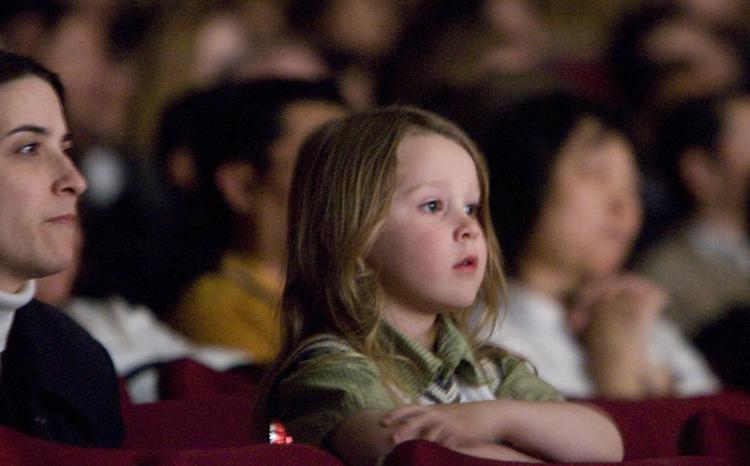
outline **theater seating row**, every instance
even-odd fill
[[[168,384],[172,398],[158,403],[133,405],[124,400],[122,411],[127,433],[124,447],[114,450],[84,448],[62,445],[26,436],[0,427],[0,464],[7,465],[184,465],[286,465],[341,466],[341,461],[323,450],[301,444],[273,445],[267,443],[268,428],[253,420],[252,409],[256,395],[255,382],[237,373],[223,374],[209,370],[192,361],[170,363]],[[638,402],[592,400],[588,402],[609,414],[621,430],[625,445],[625,462],[619,463],[628,466],[750,465],[750,396],[737,391],[726,391],[716,395],[685,399],[667,398]],[[460,454],[426,441],[411,441],[397,446],[384,462],[389,466],[510,466],[522,463],[483,460]]]

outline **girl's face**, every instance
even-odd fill
[[[481,195],[476,166],[467,151],[451,140],[437,134],[415,134],[404,137],[397,148],[397,184],[388,214],[368,258],[381,273],[381,283],[386,295],[388,313],[386,317],[399,329],[404,322],[413,322],[421,318],[432,319],[439,313],[469,306],[474,302],[485,272],[487,253],[485,238],[477,217]]]
[[[640,227],[642,214],[639,193],[639,177],[630,145],[621,135],[606,131],[601,124],[592,118],[584,118],[576,126],[563,146],[550,180],[550,186],[523,258],[581,279],[593,278],[615,271],[623,264]]]

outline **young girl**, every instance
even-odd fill
[[[717,389],[717,382],[697,353],[673,325],[659,315],[668,300],[665,292],[645,279],[621,271],[642,222],[638,172],[632,147],[612,117],[594,104],[572,95],[556,94],[528,99],[499,120],[486,147],[492,170],[492,213],[510,276],[508,310],[503,323],[495,328],[491,341],[528,359],[544,378],[569,397],[643,398],[652,396],[701,394]]]
[[[616,428],[608,419],[588,408],[565,402],[551,386],[539,379],[525,362],[498,351],[482,351],[467,330],[467,317],[477,309],[487,310],[485,319],[493,320],[503,282],[498,249],[487,208],[488,185],[485,164],[475,147],[457,127],[433,114],[414,109],[395,107],[366,112],[327,124],[308,139],[301,151],[293,178],[289,212],[289,259],[284,293],[285,345],[267,400],[267,414],[285,424],[296,441],[326,446],[352,464],[374,464],[398,443],[417,438],[435,441],[461,452],[497,459],[579,461],[615,461],[622,457],[622,443]]]

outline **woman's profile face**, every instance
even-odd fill
[[[85,181],[67,154],[72,144],[58,95],[47,82],[37,77],[28,76],[0,84],[0,290],[14,292],[27,280],[58,272],[69,264],[74,254],[74,241],[77,225],[77,199],[86,187]]]
[[[607,130],[594,118],[583,118],[574,128],[561,148],[549,184],[538,219],[530,238],[525,257],[549,265],[580,278],[591,278],[611,273],[620,267],[626,259],[641,224],[642,214],[639,192],[639,176],[631,146],[622,135]]]

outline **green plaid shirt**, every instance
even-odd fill
[[[375,364],[336,336],[328,334],[315,337],[302,345],[276,383],[270,405],[273,418],[281,420],[297,442],[322,445],[329,434],[343,421],[362,410],[377,410],[388,411],[400,405],[384,382]],[[406,390],[416,399],[423,403],[448,401],[430,395],[436,391],[442,394],[441,387],[436,387],[436,381],[452,381],[463,387],[486,387],[491,390],[488,397],[527,400],[562,400],[561,396],[552,386],[540,379],[526,362],[516,357],[507,355],[478,363],[464,337],[449,320],[440,319],[441,325],[436,342],[434,353],[419,345],[390,326],[385,326],[383,336],[396,353],[407,360],[397,362],[396,374]],[[490,365],[492,371],[483,370]]]

